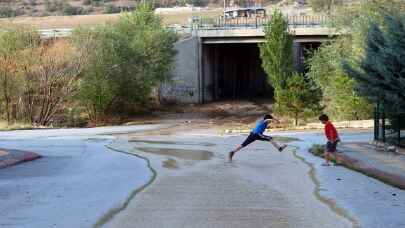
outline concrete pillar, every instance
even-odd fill
[[[200,91],[200,83],[199,79],[200,71],[199,40],[199,38],[193,37],[188,39],[177,42],[175,46],[177,53],[174,66],[170,76],[170,79],[160,85],[160,100],[164,103],[199,103],[201,98],[199,93]]]

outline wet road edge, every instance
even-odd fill
[[[152,167],[149,159],[143,156],[128,152],[123,150],[117,149],[111,146],[114,143],[110,143],[110,144],[104,146],[108,149],[117,152],[126,154],[137,157],[145,161],[147,164],[148,169],[150,170],[152,174],[148,182],[142,186],[133,190],[122,205],[114,208],[112,208],[99,219],[98,220],[93,226],[94,228],[98,228],[103,226],[105,225],[110,221],[119,213],[126,209],[131,201],[137,194],[141,192],[154,182],[157,176],[157,171]]]
[[[310,168],[307,174],[309,174],[308,175],[315,186],[315,188],[313,192],[314,196],[320,201],[326,205],[336,214],[348,220],[352,223],[354,228],[360,228],[361,226],[357,220],[351,215],[350,215],[348,211],[343,208],[338,206],[334,200],[326,197],[322,196],[321,192],[320,183],[316,176],[316,171],[315,167],[313,163],[309,162],[303,157],[298,154],[299,147],[295,146],[290,146],[294,148],[292,151],[293,156],[305,163]]]

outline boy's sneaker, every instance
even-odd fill
[[[229,162],[232,162],[232,159],[235,153],[236,152],[232,151],[230,152],[229,153]]]
[[[288,145],[284,145],[278,148],[279,152],[282,152],[287,146]]]

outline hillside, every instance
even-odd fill
[[[0,18],[20,16],[32,16],[36,17],[41,16],[80,15],[105,14],[111,14],[134,9],[142,0],[0,0]],[[223,0],[154,0],[155,7],[165,7],[184,6],[188,4],[192,4],[196,6],[212,7],[215,8],[223,5]],[[263,0],[264,4],[279,2],[276,0]],[[240,1],[244,2],[247,0],[242,0]]]

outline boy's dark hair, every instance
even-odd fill
[[[269,119],[273,119],[273,116],[269,114],[267,114],[264,116],[264,120]]]
[[[319,120],[322,121],[329,121],[329,117],[325,114],[321,114],[323,115],[319,116]]]

